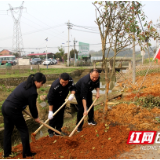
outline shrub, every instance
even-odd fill
[[[153,95],[149,95],[145,97],[140,97],[135,99],[137,100],[135,100],[137,104],[141,105],[143,107],[152,109],[152,108],[156,107],[160,108],[160,97],[159,96],[155,97]]]

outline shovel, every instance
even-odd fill
[[[33,134],[31,134],[35,136],[44,125],[45,124],[50,120],[48,119],[36,130]],[[63,106],[68,102],[68,98],[62,105],[59,109],[56,110],[56,112],[54,112],[53,116],[55,116],[58,112],[59,110],[63,108]]]
[[[77,125],[74,129],[69,136],[70,138],[72,136],[81,123],[87,115],[84,115]],[[95,102],[93,102],[87,111],[87,113],[90,111],[97,99],[96,97],[94,101]]]
[[[46,124],[40,121],[41,125],[42,124],[53,131],[63,136],[65,135],[63,134],[57,130]],[[29,113],[25,110],[22,111],[24,112],[28,115],[33,118],[30,113]]]

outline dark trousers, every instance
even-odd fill
[[[54,128],[61,132],[61,129],[63,125],[64,114],[65,106],[62,108],[61,109],[49,122],[49,125]],[[56,111],[58,111],[56,110],[60,108],[58,107],[62,107],[60,106],[64,103],[61,104],[53,105],[53,113]],[[51,134],[53,133],[53,130],[49,129],[48,128],[48,133]]]
[[[82,119],[84,111],[84,108],[82,102],[82,96],[81,98],[80,94],[76,93],[75,95],[78,105],[77,121],[77,125],[81,119]],[[89,92],[87,95],[86,104],[87,102],[87,109],[89,109],[89,108],[93,102],[92,99],[92,92]],[[88,122],[93,120],[94,118],[94,105],[89,112],[88,115]],[[84,120],[83,120],[79,126],[81,128],[83,126]]]
[[[30,151],[29,136],[28,129],[25,121],[22,114],[22,111],[18,110],[14,107],[11,106],[11,104],[5,102],[2,106],[2,113],[4,117],[4,156],[7,157],[11,154],[11,136],[15,125],[18,130],[20,134],[23,147],[23,155],[28,154],[32,151]]]

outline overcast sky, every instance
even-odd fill
[[[79,27],[73,26],[70,30],[70,49],[74,48],[73,47],[73,41],[75,37],[76,41],[76,48],[78,51],[78,42],[90,43],[90,50],[94,50],[97,51],[101,50],[101,41],[97,26],[94,21],[95,21],[95,8],[92,3],[93,1],[40,1],[28,1],[24,1],[22,15],[20,21],[21,30],[23,41],[23,45],[25,53],[27,54],[31,52],[40,53],[45,52],[47,44],[47,51],[55,53],[58,51],[58,47],[62,45],[65,49],[66,54],[68,51],[67,45],[68,37],[68,33],[67,22],[69,21],[73,24]],[[3,49],[7,49],[12,50],[13,30],[14,25],[14,21],[10,9],[9,4],[13,7],[21,7],[22,1],[0,1],[0,51]],[[148,18],[148,21],[152,20],[157,25],[157,20],[160,16],[159,11],[160,1],[141,1],[144,6],[143,9]],[[14,13],[16,19],[20,12]],[[90,30],[82,28],[83,27],[91,28]],[[48,36],[48,42],[44,41]],[[156,42],[152,42],[154,46]]]

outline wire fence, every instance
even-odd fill
[[[90,60],[77,60],[76,62],[72,61],[70,61],[70,66],[76,66],[74,65],[79,66],[93,66],[93,62],[89,59]]]
[[[136,79],[134,85],[133,82],[132,78],[133,76],[133,71],[131,66],[130,70],[128,67],[125,71],[120,72],[116,72],[116,82],[120,83],[123,82],[125,88],[132,88],[132,91],[134,88],[134,90],[138,89],[138,90],[142,88],[146,87],[146,83],[148,80],[147,76],[148,77],[150,75],[155,74],[160,72],[160,61],[158,60],[154,60],[153,62],[151,58],[149,62],[149,59],[147,58],[146,57],[145,62],[143,65],[139,60],[136,64],[136,71],[135,76],[136,74]],[[150,86],[154,84],[152,83],[150,83]],[[154,81],[154,76],[153,79]]]

